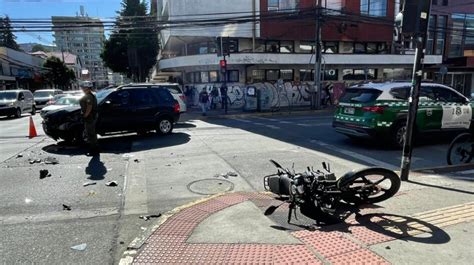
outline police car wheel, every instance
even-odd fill
[[[172,132],[173,128],[173,122],[168,118],[162,118],[158,120],[158,126],[157,130],[158,134],[164,135],[169,134]]]
[[[403,122],[399,122],[401,123],[396,124],[394,128],[393,127],[392,138],[392,143],[395,147],[399,148],[403,148],[406,132],[406,124]]]

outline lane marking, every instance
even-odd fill
[[[266,125],[266,127],[273,129],[282,129],[280,127],[273,125]]]
[[[400,167],[378,160],[370,157],[354,152],[337,147],[323,142],[318,140],[311,140],[310,142],[329,149],[346,155],[361,161],[363,161],[373,165],[376,166],[384,167],[391,170],[395,170],[399,168]]]

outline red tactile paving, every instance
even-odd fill
[[[314,231],[311,235],[301,238],[302,241],[315,249],[319,253],[324,257],[329,257],[342,254],[362,248],[361,246],[344,237],[344,235],[340,232],[326,232]]]
[[[230,245],[227,251],[227,258],[230,264],[272,264],[273,261],[272,256],[274,252],[275,254],[276,249],[275,245],[265,244],[236,244],[234,245]]]
[[[224,209],[230,206],[231,205],[215,200],[216,199],[211,199],[211,200],[201,203],[195,205],[194,207],[200,210],[210,213],[214,213]]]
[[[173,219],[169,219],[158,228],[156,232],[160,235],[176,235],[187,236],[191,234],[193,230],[197,225],[198,223],[183,221]]]
[[[394,237],[384,234],[382,229],[379,227],[374,225],[370,225],[371,229],[366,226],[351,226],[349,229],[351,233],[351,236],[355,238],[363,243],[367,245],[372,245],[384,242],[390,241],[396,239]],[[380,232],[376,231],[380,229]]]
[[[275,252],[273,256],[273,264],[322,264],[322,262],[314,256],[314,254],[304,245],[280,245],[275,247]]]
[[[391,264],[379,256],[367,249],[360,249],[355,251],[349,252],[342,255],[332,257],[327,259],[334,265],[351,265],[358,264],[356,265],[377,264]]]
[[[225,264],[229,262],[228,251],[231,245],[225,244],[188,244],[183,255],[189,260],[193,263],[200,263],[198,264],[206,263],[211,264],[209,263],[216,264]]]
[[[205,219],[209,216],[210,216],[210,212],[204,211],[194,207],[191,207],[189,208],[184,209],[170,217],[169,220],[178,220],[192,222],[199,223]]]
[[[214,199],[218,201],[229,205],[233,205],[246,201],[248,198],[245,196],[238,193],[234,193],[232,194],[228,194],[221,196],[218,197]]]
[[[268,194],[259,193],[245,192],[240,193],[250,199],[274,199],[274,197],[272,195]]]

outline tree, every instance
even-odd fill
[[[16,50],[21,50],[19,46],[16,42],[16,37],[13,33],[10,19],[7,15],[5,18],[0,18],[0,46],[2,46]]]
[[[48,70],[44,76],[47,82],[57,88],[66,88],[70,86],[71,82],[76,80],[75,74],[73,70],[69,69],[59,58],[53,56],[48,58],[44,64],[44,67],[48,69]]]
[[[31,52],[43,51],[44,52],[49,52],[51,51],[44,46],[40,44],[36,44],[34,45],[33,46]]]
[[[146,2],[138,0],[122,0],[122,10],[118,12],[119,17],[116,20],[114,29],[108,40],[106,40],[101,56],[106,66],[113,71],[125,74],[130,77],[135,81],[144,82],[150,70],[156,63],[156,57],[158,53],[158,40],[157,31],[152,28],[154,19],[147,13]]]

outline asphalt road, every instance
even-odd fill
[[[84,149],[55,142],[43,135],[38,114],[35,118],[39,138],[26,139],[28,117],[12,120],[0,120],[1,143],[0,192],[0,263],[33,263],[54,264],[77,263],[94,264],[117,263],[128,244],[153,225],[153,220],[147,222],[139,218],[140,215],[162,213],[205,196],[204,194],[231,190],[238,191],[263,191],[262,177],[276,171],[268,161],[271,157],[289,168],[294,163],[296,169],[303,169],[309,165],[319,166],[323,161],[330,162],[332,169],[339,175],[351,170],[373,165],[397,168],[402,151],[387,149],[380,143],[353,143],[344,136],[334,133],[330,125],[332,116],[326,114],[300,116],[280,116],[272,118],[256,117],[229,119],[189,120],[185,116],[172,135],[162,137],[152,134],[145,136],[130,135],[109,137],[101,137],[100,142],[103,152],[99,158],[84,157]],[[429,167],[443,165],[447,144],[434,139],[430,145],[427,141],[415,149],[414,167]],[[28,163],[30,159],[45,159],[52,156],[60,162],[56,165]],[[40,180],[39,172],[42,168],[49,170],[52,176]],[[84,243],[88,245],[84,251],[74,250],[70,247]],[[118,186],[112,187],[104,185],[109,181],[117,181]],[[87,182],[95,182],[94,186],[83,186]],[[63,204],[71,207],[70,211],[63,209]],[[224,175],[233,171],[237,176]]]

